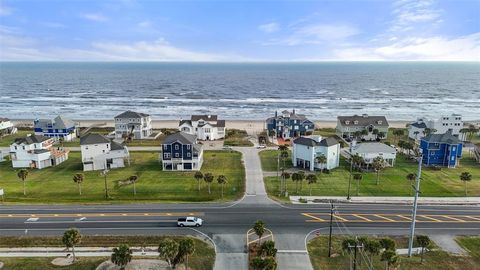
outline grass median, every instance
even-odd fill
[[[243,195],[245,181],[245,174],[243,165],[241,161],[241,153],[233,151],[204,151],[203,173],[210,172],[215,176],[215,180],[211,185],[211,194],[208,193],[207,185],[202,179],[200,193],[197,189],[197,182],[193,176],[195,172],[175,172],[163,171],[159,159],[159,154],[155,152],[131,152],[131,165],[124,168],[110,170],[107,176],[107,180],[110,199],[105,200],[104,178],[99,171],[89,172],[82,172],[80,152],[71,152],[69,160],[55,167],[46,168],[41,170],[30,170],[26,182],[26,196],[23,195],[22,181],[17,177],[17,171],[11,168],[11,162],[0,163],[0,188],[4,188],[5,194],[4,203],[109,203],[118,202],[122,203],[141,202],[198,202],[235,200]],[[132,175],[138,175],[136,189],[137,193],[134,198],[132,184],[119,186],[119,182]],[[78,186],[72,180],[74,173],[85,173],[85,179],[82,185],[82,195],[79,195]],[[221,186],[216,182],[216,176],[224,174],[228,182],[225,186],[223,199],[221,195]]]

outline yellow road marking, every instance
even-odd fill
[[[437,222],[442,222],[442,221],[431,217],[427,215],[419,215],[418,217],[426,218],[427,219]],[[422,222],[421,220],[420,222]]]
[[[316,221],[326,222],[325,221],[325,220],[320,218],[306,213],[302,213],[302,215],[309,217],[315,220]]]
[[[124,213],[99,213],[77,214],[72,213],[68,214],[53,214],[55,213],[47,214],[0,214],[0,218],[28,218],[32,217],[47,218],[53,218],[53,217],[57,218],[61,217],[65,218],[74,217],[103,217],[107,216],[110,217],[116,217],[129,216],[133,217],[138,216],[155,216],[159,217],[166,216],[185,216],[189,215],[202,216],[205,214],[202,212],[188,213],[184,212],[174,213],[164,213],[158,212],[160,213],[128,213],[130,214]]]
[[[382,216],[383,215],[374,214],[374,216],[385,219],[386,220],[390,222],[399,222],[392,219]]]
[[[475,217],[471,216],[464,216],[471,219],[480,221],[480,218]]]
[[[464,220],[460,219],[449,216],[441,216],[452,220],[453,220],[461,222],[467,222]]]
[[[350,221],[346,219],[342,217],[341,217],[338,215],[333,215],[333,217],[337,218],[335,219],[340,219],[342,221]]]
[[[352,216],[354,216],[358,218],[362,219],[368,222],[372,222],[373,221],[367,218],[356,214],[352,214]]]
[[[398,217],[406,219],[406,220],[411,221],[411,218],[401,215],[397,215]]]

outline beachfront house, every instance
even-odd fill
[[[285,110],[279,115],[276,110],[274,117],[271,117],[266,120],[265,127],[268,132],[268,136],[275,136],[279,138],[287,139],[294,138],[301,136],[310,135],[314,130],[315,126],[313,122],[307,119],[305,115],[301,114],[296,114],[295,109],[291,112]]]
[[[119,139],[126,138],[130,136],[134,139],[144,139],[148,137],[152,134],[152,125],[151,116],[147,114],[134,112],[129,110],[114,117],[115,131],[115,138]]]
[[[10,120],[11,119],[5,118],[0,118],[0,136],[2,136],[14,134],[17,132],[17,129]]]
[[[219,120],[217,115],[192,115],[190,120],[180,120],[179,125],[179,131],[192,135],[195,135],[198,140],[206,140],[204,141],[223,139],[225,136],[225,120]]]
[[[312,136],[310,137],[299,137],[293,141],[292,156],[292,162],[294,167],[305,169],[312,171],[316,169],[320,170],[325,169],[331,170],[339,166],[340,150],[340,143],[335,139],[331,137],[323,138],[320,136]],[[318,159],[321,155],[326,158],[324,163],[320,163]]]
[[[351,155],[358,155],[363,158],[364,164],[368,166],[372,164],[375,158],[380,157],[385,161],[385,165],[392,166],[394,165],[396,158],[396,153],[397,153],[396,149],[390,146],[383,143],[377,142],[366,142],[362,143],[354,144],[351,149]]]
[[[23,138],[17,138],[10,146],[10,154],[13,168],[33,168],[40,169],[53,166],[60,164],[68,159],[69,151],[60,147],[54,147],[54,139],[39,135],[32,135],[30,134]]]
[[[161,157],[163,170],[170,171],[185,171],[200,170],[203,163],[203,150],[202,145],[197,143],[196,135],[194,135],[183,132],[177,132],[166,137],[162,145],[162,150]]]
[[[385,116],[370,116],[367,114],[361,114],[363,115],[343,116],[338,116],[337,119],[336,133],[339,137],[347,139],[357,138],[361,140],[367,140],[367,141],[383,139],[387,138],[388,131],[389,125]]]
[[[426,135],[426,129],[430,129],[431,134],[444,134],[449,130],[453,136],[458,137],[463,140],[464,138],[463,134],[460,131],[464,125],[461,115],[457,114],[452,114],[450,115],[442,115],[439,119],[435,120],[431,120],[426,118],[419,118],[414,122],[410,123],[408,127],[409,137],[415,140],[419,140]]]
[[[460,140],[456,136],[452,135],[452,131],[450,130],[443,134],[431,134],[421,139],[420,146],[423,156],[423,164],[430,166],[439,166],[451,168],[455,168],[458,163],[458,159],[461,158],[462,152],[462,144]]]
[[[44,136],[49,138],[53,138],[56,142],[61,139],[66,142],[74,140],[77,136],[77,131],[76,126],[74,122],[66,118],[61,116],[57,116],[56,118],[52,119],[38,119],[34,120],[34,127],[35,135]]]
[[[80,138],[80,144],[83,167],[83,171],[106,170],[125,167],[125,160],[129,161],[129,152],[127,147],[113,141],[100,134],[94,134],[90,133]]]

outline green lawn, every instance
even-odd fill
[[[313,133],[315,135],[321,135],[323,137],[331,137],[335,135],[336,135],[336,129],[334,128],[317,128],[319,129],[315,129]]]
[[[5,263],[4,269],[26,269],[65,269],[86,270],[94,269],[102,262],[109,259],[97,257],[91,258],[81,256],[75,265],[68,267],[55,267],[50,263],[53,258],[0,258],[0,261]],[[157,235],[155,236],[82,236],[82,242],[77,246],[81,247],[92,246],[96,247],[101,246],[113,247],[125,243],[131,246],[157,246],[166,236]],[[213,269],[215,258],[215,252],[212,246],[208,243],[193,237],[195,245],[195,252],[189,259],[189,265],[191,269],[198,270],[208,270]],[[60,235],[57,237],[0,237],[0,247],[50,247],[63,246]],[[178,240],[185,237],[177,236],[167,236],[170,238]]]
[[[457,243],[463,247],[471,256],[477,258],[479,261],[479,266],[480,264],[480,237],[478,236],[470,237],[464,236],[466,237],[459,237],[456,239]]]
[[[11,162],[0,163],[0,187],[5,190],[5,203],[102,203],[151,201],[174,202],[191,202],[233,200],[242,196],[244,189],[244,169],[241,159],[241,153],[237,152],[217,151],[205,151],[202,172],[210,172],[216,176],[223,174],[227,177],[228,182],[225,187],[224,198],[221,198],[220,187],[215,180],[211,185],[212,193],[208,195],[207,186],[202,180],[201,192],[197,192],[197,181],[193,178],[194,172],[172,172],[162,171],[158,152],[131,152],[131,165],[124,168],[111,170],[107,178],[111,199],[107,201],[104,197],[104,180],[99,171],[93,172],[85,172],[85,178],[82,188],[82,197],[78,193],[78,189],[72,178],[75,173],[82,172],[82,165],[79,152],[71,152],[69,160],[57,166],[39,170],[30,170],[27,180],[27,196],[23,195],[22,183],[16,175],[16,171],[11,168]],[[118,187],[118,182],[132,175],[138,175],[139,179],[136,185],[137,193],[136,200],[133,199],[133,185]]]
[[[460,164],[457,168],[453,169],[442,168],[439,172],[429,168],[423,168],[422,173],[421,192],[421,196],[427,197],[444,196],[464,196],[464,183],[458,179],[462,171],[469,171],[473,176],[473,180],[468,183],[468,196],[480,196],[480,166],[474,162],[472,158],[463,158]],[[417,169],[417,163],[412,161],[406,160],[403,155],[397,155],[397,161],[394,168],[387,168],[380,172],[380,183],[376,186],[376,174],[372,172],[364,174],[359,186],[359,196],[409,196],[412,194],[411,183],[405,178],[408,173],[415,173]],[[338,168],[331,170],[329,174],[321,173],[316,172],[319,179],[312,187],[312,195],[323,196],[346,196],[348,187],[349,173],[349,166],[342,158]],[[267,191],[270,195],[275,196],[279,190],[279,184],[276,177],[266,177],[265,180]],[[287,187],[290,195],[298,195],[295,191],[295,183],[289,179]],[[303,182],[303,186],[298,193],[300,195],[309,195],[309,188],[307,184]],[[352,178],[351,191],[352,196],[356,196],[356,182]],[[273,163],[274,158],[269,152],[270,160],[269,165]],[[272,169],[270,165],[263,168]]]
[[[265,171],[277,171],[278,163],[278,156],[280,152],[281,151],[275,150],[264,150],[259,153],[259,155],[261,160],[262,170]],[[289,151],[289,156],[285,161],[285,166],[280,158],[280,163],[279,165],[281,169],[284,165],[286,169],[291,168],[293,167],[291,159],[291,151]]]
[[[480,262],[480,257],[472,253],[468,256],[453,256],[446,252],[440,250],[437,247],[433,247],[433,250],[424,254],[424,263],[421,264],[419,255],[415,255],[410,258],[401,255],[398,269],[429,269],[433,270],[442,269],[448,270],[455,269],[463,270],[470,269],[477,269]],[[341,236],[334,236],[332,240],[332,253],[338,255],[335,257],[328,258],[328,236],[321,236],[315,238],[308,243],[308,250],[314,270],[325,269],[349,269],[349,255],[341,251],[341,243],[345,238]],[[385,269],[384,263],[380,261],[379,256],[374,256],[373,261],[373,265],[374,269]],[[406,248],[407,239],[404,237],[393,238],[397,244],[397,248]],[[358,269],[367,269],[365,261],[362,260],[362,264]],[[477,253],[480,249],[480,244],[474,247]]]
[[[4,136],[5,137],[0,137],[0,147],[8,147],[16,140],[14,139],[25,137],[28,135],[26,134],[34,134],[33,130],[18,130],[18,132],[16,134]]]

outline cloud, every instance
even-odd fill
[[[0,2],[0,16],[7,16],[12,14],[13,13],[13,9],[8,7],[4,5]]]
[[[448,38],[440,36],[426,37],[413,37],[400,40],[386,45],[366,47],[349,47],[335,50],[335,58],[342,60],[410,60],[461,61],[480,61],[480,32],[468,35],[452,38]]]
[[[258,26],[258,29],[266,33],[272,33],[277,32],[280,28],[279,24],[274,22],[270,23],[264,24]]]
[[[60,23],[52,22],[43,22],[40,24],[46,27],[53,28],[66,28],[66,25]]]
[[[440,18],[442,14],[442,10],[434,8],[435,1],[431,0],[402,0],[395,2],[394,1],[392,14],[394,18],[391,23],[390,31],[394,32],[399,31],[408,31],[413,30],[419,27],[419,24],[425,23],[429,24],[443,22]]]
[[[88,20],[98,22],[105,22],[109,20],[109,18],[99,13],[85,13],[80,15],[80,17],[81,17]]]
[[[299,26],[295,26],[289,35],[283,38],[271,39],[268,41],[261,44],[266,45],[285,45],[292,46],[308,44],[327,44],[336,43],[340,41],[343,41],[361,32],[354,27],[346,24],[331,24],[319,23],[317,24],[308,24]]]
[[[149,21],[142,21],[138,23],[137,26],[143,28],[148,28],[152,26],[151,22]]]

